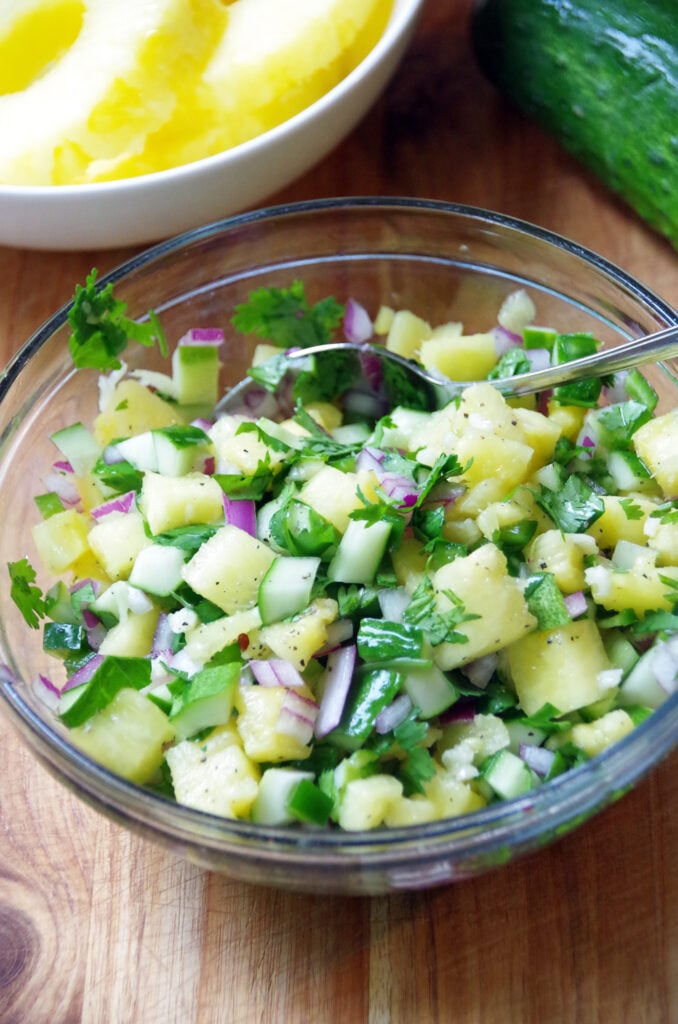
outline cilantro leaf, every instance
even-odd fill
[[[343,318],[344,307],[331,297],[321,300],[311,307],[308,302],[303,282],[295,280],[288,289],[269,288],[263,287],[252,292],[245,303],[236,306],[231,322],[240,333],[251,334],[264,338],[281,348],[299,347],[303,348],[327,343]]]
[[[532,366],[523,349],[517,346],[510,349],[503,354],[495,366],[488,375],[488,380],[502,379],[511,377],[518,374],[529,372]]]
[[[543,486],[537,491],[533,492],[537,503],[564,533],[582,533],[604,513],[604,504],[602,499],[584,478],[576,474],[571,474],[557,491],[553,491]]]
[[[120,368],[121,363],[118,357],[132,340],[146,346],[152,346],[157,343],[162,354],[167,355],[167,342],[159,320],[153,312],[149,312],[149,323],[140,323],[125,317],[126,303],[114,296],[111,281],[103,289],[96,288],[97,271],[93,269],[86,279],[85,286],[77,285],[72,306],[68,315],[68,321],[72,332],[69,338],[69,348],[75,368],[93,368],[103,372]]]
[[[11,582],[10,596],[21,613],[28,626],[35,629],[39,628],[39,620],[45,616],[45,601],[39,587],[33,584],[36,578],[36,572],[27,559],[25,558],[8,564],[8,570]]]
[[[425,574],[415,589],[403,615],[404,622],[417,626],[425,632],[433,646],[437,646],[444,642],[451,643],[467,643],[469,637],[455,629],[460,623],[480,618],[477,614],[467,613],[464,605],[460,598],[448,589],[441,591],[452,603],[452,608],[441,612],[438,609],[435,589],[431,578]]]
[[[623,510],[628,521],[643,519],[643,512],[640,506],[630,498],[621,498],[619,503]]]
[[[417,719],[417,709],[415,708],[406,719],[397,726],[393,732],[394,738],[406,756],[404,762],[400,765],[397,773],[403,783],[405,795],[410,795],[415,792],[424,793],[424,783],[434,776],[436,770],[434,761],[428,749],[422,745],[428,734],[428,724]]]

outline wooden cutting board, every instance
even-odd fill
[[[577,832],[524,861],[446,889],[385,898],[327,898],[248,887],[206,872],[131,835],[82,804],[38,766],[4,719],[0,718],[0,1024],[371,1024],[677,1024],[678,1014],[678,755],[674,755],[630,794]],[[603,253],[678,305],[678,259],[671,249],[533,126],[507,107],[476,72],[466,35],[470,0],[429,0],[412,48],[387,93],[348,140],[317,168],[273,200],[379,193],[445,199],[489,207],[539,223]],[[106,272],[131,252],[54,254],[0,249],[0,358],[3,362],[43,320],[64,302],[93,265]]]

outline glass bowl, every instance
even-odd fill
[[[648,288],[592,252],[540,228],[487,211],[422,200],[361,198],[317,201],[259,210],[201,228],[150,249],[107,275],[132,316],[143,317],[151,307],[159,313],[172,341],[191,327],[227,324],[233,307],[258,286],[287,286],[295,279],[304,279],[311,300],[333,294],[341,300],[353,295],[374,312],[380,303],[416,310],[433,322],[461,319],[470,332],[488,327],[505,295],[524,285],[536,301],[539,322],[564,330],[593,330],[607,346],[678,322],[678,314]],[[499,866],[550,843],[611,803],[669,753],[678,738],[678,694],[610,750],[525,796],[453,819],[398,829],[351,834],[315,829],[272,828],[222,819],[181,806],[118,778],[75,749],[34,690],[33,682],[46,667],[39,630],[28,630],[4,586],[0,594],[0,692],[4,709],[40,761],[73,792],[121,824],[208,868],[244,881],[307,891],[372,894],[446,884]],[[48,434],[78,419],[86,421],[97,413],[96,373],[69,368],[67,306],[63,307],[25,344],[7,368],[0,384],[0,483],[5,499],[0,545],[1,563],[27,556],[38,567],[27,524],[37,520],[33,499],[54,457]],[[240,380],[250,362],[251,348],[241,338],[228,337],[223,382]],[[678,404],[678,388],[667,367],[655,366],[646,372],[661,395],[660,412]],[[132,352],[129,362],[154,365],[148,349]]]

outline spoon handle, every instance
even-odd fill
[[[639,339],[633,339],[620,345],[569,362],[492,382],[504,395],[517,396],[550,389],[557,386],[593,377],[603,377],[644,364],[678,355],[678,326],[674,325]],[[451,387],[441,384],[448,400],[459,394],[460,387],[457,382],[451,382]]]

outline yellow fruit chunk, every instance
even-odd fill
[[[378,774],[365,778],[352,780],[347,783],[340,805],[338,819],[340,827],[348,831],[358,831],[376,828],[384,822],[394,806],[401,798],[403,790],[402,783],[393,776]]]
[[[310,660],[323,646],[327,639],[327,626],[338,617],[338,605],[332,598],[317,598],[303,612],[289,621],[275,623],[262,627],[259,634],[260,641],[278,657],[288,660],[301,671],[307,667]]]
[[[143,516],[135,510],[131,510],[127,513],[111,512],[93,526],[88,537],[89,547],[109,578],[115,580],[128,578],[136,558],[140,551],[152,543],[146,535]]]
[[[567,594],[574,593],[585,588],[584,557],[597,554],[597,548],[594,540],[586,535],[572,534],[564,534],[557,530],[549,530],[535,537],[527,549],[527,563],[532,572],[547,572],[552,573],[560,590]]]
[[[589,723],[577,723],[567,736],[590,757],[596,756],[631,732],[634,728],[633,720],[624,709],[616,709]]]
[[[210,476],[200,473],[189,473],[182,477],[169,477],[149,471],[145,473],[141,491],[140,504],[141,511],[146,518],[151,532],[155,535],[174,528],[199,523],[212,524],[223,518],[223,493],[218,483]]]
[[[11,184],[69,184],[108,179],[142,154],[149,136],[163,127],[178,109],[182,87],[194,89],[208,58],[227,24],[228,10],[219,0],[117,0],[86,0],[80,29],[71,7],[67,25],[56,33],[62,53],[53,52],[56,59],[22,89],[0,97],[0,136],[5,140],[0,154],[0,181]],[[11,39],[12,48],[22,43],[20,23]],[[32,18],[37,25],[45,17],[37,5]],[[45,39],[50,25],[44,22],[38,35]]]
[[[457,325],[450,325],[446,328],[436,328],[431,338],[422,342],[420,350],[420,360],[427,369],[435,369],[451,379],[463,381],[475,381],[485,379],[498,360],[494,338],[491,333],[465,335],[461,334],[455,329]]]
[[[0,17],[0,95],[18,92],[26,88],[66,52],[76,39],[82,27],[85,8],[84,0],[13,0],[10,23],[3,25]]]
[[[89,552],[88,537],[91,521],[89,517],[72,509],[68,509],[53,515],[35,525],[32,530],[33,539],[41,559],[48,572],[54,575],[61,574],[80,558]]]
[[[340,533],[344,533],[348,525],[350,512],[364,506],[357,492],[361,482],[360,477],[354,473],[341,471],[331,466],[324,466],[304,484],[298,494],[298,499],[311,507],[327,520],[333,524]]]
[[[229,615],[254,605],[257,601],[259,584],[276,556],[269,547],[235,526],[228,524],[221,528],[201,546],[185,566],[183,572],[184,581],[197,593],[211,601]]]
[[[257,795],[260,776],[259,768],[243,751],[237,731],[230,725],[215,728],[206,739],[199,742],[185,740],[168,749],[166,756],[177,801],[181,804],[209,813],[232,819],[247,817]]]
[[[428,323],[408,310],[399,310],[392,315],[389,326],[385,344],[387,349],[406,358],[413,358],[420,348],[423,341],[431,337],[432,330]]]
[[[678,410],[675,409],[668,413],[650,420],[639,428],[633,435],[633,444],[638,455],[653,475],[667,498],[673,498],[678,492]]]
[[[130,613],[108,631],[99,648],[99,653],[103,655],[115,655],[129,657],[146,657],[152,650],[153,640],[159,616],[159,608],[153,607],[146,612]]]
[[[635,494],[623,499],[617,495],[601,495],[605,511],[586,531],[596,542],[600,549],[613,549],[620,539],[641,545],[646,544],[645,525],[649,515],[656,506],[641,496]],[[640,510],[639,518],[633,518],[628,515],[629,504],[633,509],[633,516]]]
[[[583,619],[554,630],[534,632],[510,645],[506,653],[510,673],[523,710],[528,715],[536,714],[546,703],[555,706],[562,715],[594,703],[606,692],[599,680],[599,674],[609,669],[610,665],[598,628],[593,620]]]
[[[174,731],[165,714],[145,696],[135,690],[126,688],[119,691],[110,703],[85,723],[69,732],[69,738],[76,747],[115,773],[141,786],[149,781],[162,764],[165,745],[174,739]]]
[[[287,760],[303,759],[309,756],[311,748],[303,743],[296,737],[277,730],[278,719],[288,690],[282,686],[263,687],[256,685],[239,687],[235,702],[238,713],[237,726],[246,754],[255,762],[269,762],[276,763]],[[312,695],[304,686],[294,691],[301,696],[312,699]]]
[[[660,610],[670,611],[674,606],[673,591],[666,579],[678,580],[678,568],[669,565],[659,569],[647,561],[635,566],[630,570],[619,570],[607,565],[598,565],[585,570],[585,577],[595,602],[610,611],[632,610],[641,618],[649,611]]]
[[[261,617],[257,608],[253,608],[237,612],[198,626],[187,634],[186,651],[187,656],[198,665],[203,664],[226,647],[256,632],[261,625]],[[259,654],[252,654],[249,645],[245,653],[251,657],[259,657]]]
[[[117,440],[135,435],[150,429],[160,428],[181,422],[181,417],[176,408],[133,379],[125,379],[119,382],[108,399],[105,408],[95,419],[93,425],[93,433],[96,440],[103,446]]]
[[[442,644],[434,648],[434,660],[444,671],[469,662],[481,656],[498,650],[536,627],[536,620],[529,611],[518,581],[508,574],[505,555],[493,544],[486,544],[470,554],[443,566],[432,576],[439,610],[444,613],[453,609],[453,602],[444,592],[450,590],[463,605],[465,612],[478,618],[459,623],[456,630],[467,638],[467,642]]]

